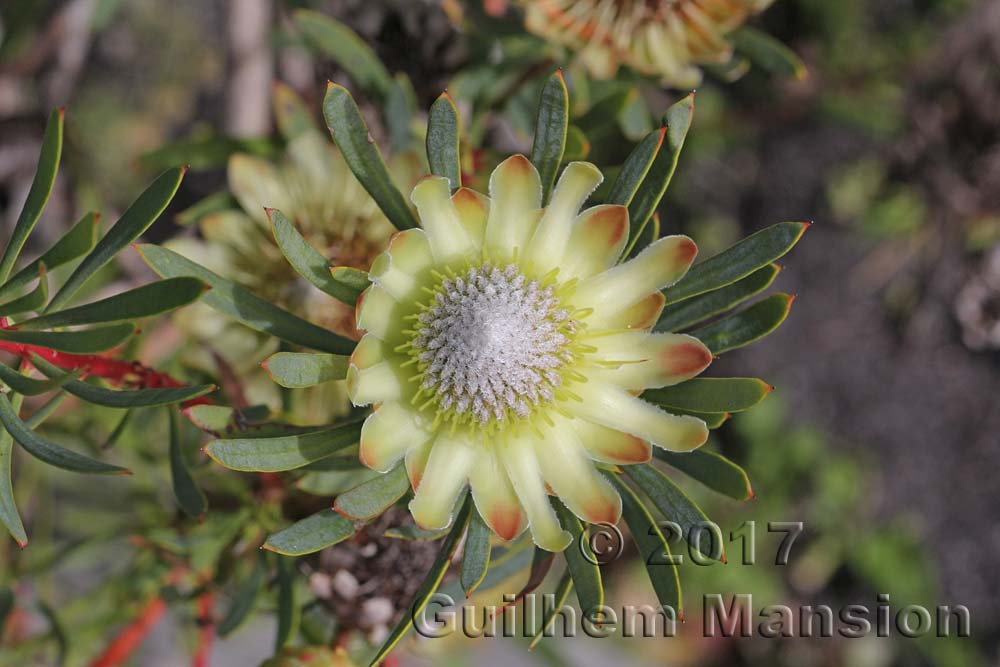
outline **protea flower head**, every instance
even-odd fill
[[[675,451],[691,451],[705,442],[709,431],[699,418],[669,414],[637,397],[642,390],[679,383],[702,372],[713,358],[709,350],[693,336],[649,332],[665,302],[660,290],[685,275],[698,250],[687,236],[668,236],[653,243],[633,259],[618,263],[630,230],[626,207],[606,204],[578,211],[603,178],[595,165],[577,161],[567,165],[544,209],[539,174],[526,158],[518,154],[501,163],[491,176],[488,197],[464,187],[451,194],[448,179],[430,175],[411,192],[422,227],[397,233],[370,269],[372,284],[357,304],[357,328],[367,331],[352,356],[347,381],[353,403],[376,406],[361,430],[360,461],[374,469],[388,472],[403,458],[415,493],[409,507],[418,525],[430,530],[449,525],[454,504],[467,483],[484,522],[507,541],[529,528],[536,544],[547,550],[561,551],[570,541],[550,503],[550,491],[581,519],[594,523],[618,521],[622,500],[594,464],[634,464],[649,460],[652,445]]]
[[[774,0],[521,0],[525,9],[527,29],[550,41],[566,46],[578,52],[581,60],[593,76],[604,79],[613,77],[620,65],[627,65],[641,74],[658,77],[663,83],[681,87],[693,87],[700,82],[701,72],[697,65],[729,62],[733,49],[724,37],[745,21],[748,16],[765,8]]]

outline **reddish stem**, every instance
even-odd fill
[[[212,593],[205,593],[198,598],[198,615],[199,635],[197,648],[193,658],[192,667],[210,667],[211,651],[215,633],[213,615],[214,597]]]
[[[166,602],[159,596],[150,601],[135,620],[123,629],[119,633],[100,656],[90,663],[90,667],[119,667],[129,659],[133,652],[137,649],[164,614],[167,608]]]
[[[187,386],[168,375],[137,362],[120,360],[100,355],[82,355],[65,353],[38,346],[7,341],[0,341],[0,350],[19,356],[30,361],[30,354],[35,354],[52,364],[64,370],[74,370],[85,369],[85,376],[95,376],[103,378],[114,384],[140,388],[162,388]],[[187,406],[211,403],[207,397],[200,397],[184,403]],[[7,328],[7,322],[5,318],[0,318],[0,328]]]

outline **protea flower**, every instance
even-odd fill
[[[275,162],[240,152],[231,157],[226,170],[230,189],[242,208],[207,215],[200,223],[201,238],[183,238],[170,241],[171,248],[247,288],[262,297],[306,319],[348,337],[357,339],[352,310],[301,279],[284,258],[275,240],[264,207],[280,208],[307,240],[328,258],[332,266],[345,266],[366,270],[395,230],[355,178],[335,146],[314,126],[298,127],[281,159]],[[201,306],[179,314],[178,321],[184,330],[225,358],[246,381],[252,399],[278,405],[274,384],[262,374],[253,375],[254,367],[276,349],[273,342]],[[336,383],[317,388],[296,399],[298,416],[305,421],[321,420],[342,413],[348,407],[342,386]],[[291,105],[306,109],[289,87],[277,84],[274,109],[279,117]],[[391,162],[402,183],[410,185],[416,180],[412,156],[403,155]],[[214,362],[203,354],[189,353],[186,360],[193,365],[214,368]]]
[[[627,208],[610,204],[578,211],[603,178],[595,165],[576,161],[566,166],[545,209],[538,171],[524,156],[516,155],[501,163],[491,176],[488,197],[465,187],[451,195],[447,178],[427,176],[411,193],[423,227],[397,233],[371,267],[372,286],[358,299],[357,327],[366,331],[351,359],[347,380],[350,397],[356,405],[376,405],[361,431],[360,460],[370,468],[387,472],[403,458],[415,494],[409,507],[417,523],[428,530],[448,526],[456,499],[468,483],[482,519],[501,537],[510,541],[528,526],[536,544],[552,552],[564,549],[570,541],[547,498],[550,491],[579,517],[594,524],[619,520],[622,500],[594,464],[631,465],[649,460],[652,446],[686,452],[703,445],[709,433],[702,419],[669,414],[637,397],[643,389],[677,384],[704,371],[713,356],[700,341],[687,335],[650,333],[665,302],[660,290],[685,275],[698,250],[687,236],[668,236],[653,243],[632,260],[618,264],[629,230]]]
[[[527,29],[548,40],[576,50],[582,62],[593,76],[604,79],[613,77],[620,65],[626,65],[642,74],[659,78],[663,83],[680,87],[695,87],[702,77],[698,64],[728,63],[732,55],[732,48],[725,36],[745,21],[748,16],[765,8],[774,0],[521,0],[525,9]]]

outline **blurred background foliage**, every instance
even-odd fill
[[[690,233],[706,257],[776,220],[815,219],[818,223],[779,278],[782,289],[800,294],[788,326],[763,345],[720,360],[712,371],[760,374],[778,387],[767,403],[714,433],[722,452],[748,469],[758,499],[741,504],[690,489],[727,532],[747,521],[803,521],[806,529],[787,566],[719,564],[681,568],[690,621],[675,640],[546,640],[530,655],[523,644],[482,641],[426,642],[400,653],[403,664],[647,664],[972,665],[997,660],[1000,612],[991,592],[1000,589],[996,469],[1000,464],[997,350],[1000,346],[1000,4],[994,0],[779,0],[750,24],[791,48],[806,63],[807,77],[754,65],[737,81],[720,68],[708,68],[696,96],[696,121],[659,214],[663,231]],[[146,236],[181,243],[212,242],[213,216],[239,214],[241,201],[232,157],[294,163],[296,147],[275,101],[277,80],[302,99],[317,128],[325,81],[350,84],[383,151],[404,160],[423,145],[420,116],[446,87],[465,117],[463,162],[472,186],[480,188],[497,156],[529,149],[537,96],[554,64],[564,65],[573,100],[570,152],[600,164],[619,164],[667,105],[682,94],[622,68],[614,80],[596,81],[558,48],[523,30],[516,6],[496,17],[496,3],[389,0],[286,1],[12,0],[0,7],[0,229],[7,235],[26,195],[49,109],[68,107],[63,167],[38,229],[40,251],[86,209],[115,217],[160,169],[183,162],[193,166],[164,219]],[[223,611],[244,594],[231,584],[281,570],[276,560],[256,565],[256,545],[290,513],[314,511],[348,481],[329,470],[296,478],[304,507],[289,509],[269,500],[269,480],[234,476],[198,456],[199,433],[182,418],[177,435],[213,508],[198,525],[178,514],[163,459],[168,430],[164,409],[136,410],[127,422],[68,403],[46,427],[83,451],[114,447],[135,477],[93,493],[92,480],[17,462],[17,493],[33,542],[28,553],[0,540],[0,572],[20,601],[2,629],[3,664],[51,664],[60,649],[61,626],[73,629],[65,664],[88,664],[106,645],[109,630],[157,613],[150,600],[185,598],[154,631],[134,664],[183,665],[197,648],[205,581],[229,581]],[[874,604],[878,592],[902,604],[965,604],[972,610],[972,640],[706,640],[699,635],[701,593],[752,592],[765,604]],[[316,421],[315,405],[294,407],[230,378],[233,363],[211,353],[213,331],[192,339],[181,317],[148,333],[129,354],[192,382],[221,376],[236,408],[265,402]],[[390,619],[413,594],[390,564],[407,561],[418,571],[434,556],[424,542],[372,540],[377,557],[366,574],[388,598]],[[256,617],[215,644],[215,665],[256,664],[272,651],[274,599],[259,597]],[[345,71],[307,12],[334,17],[355,31],[376,53],[385,70]],[[345,605],[331,577],[351,554],[333,553],[310,562],[309,588],[297,594]],[[616,600],[645,599],[637,562],[623,559],[605,569]],[[135,253],[126,252],[101,276],[106,289],[150,279]],[[309,641],[323,642],[336,631],[307,607],[300,624]],[[386,615],[373,602],[358,627],[373,642],[385,631]]]

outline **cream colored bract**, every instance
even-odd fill
[[[547,498],[550,490],[579,517],[590,522],[618,522],[622,500],[593,463],[625,465],[648,461],[651,446],[685,452],[703,445],[709,431],[699,418],[669,414],[637,397],[642,390],[676,384],[701,373],[713,358],[707,347],[691,336],[650,332],[665,302],[660,290],[682,278],[696,256],[696,245],[684,235],[659,239],[633,259],[618,264],[629,230],[627,208],[606,204],[579,211],[603,177],[593,164],[578,162],[568,164],[544,209],[539,174],[527,159],[517,154],[500,165],[491,176],[489,197],[463,187],[451,195],[447,178],[426,177],[411,193],[423,227],[396,234],[370,271],[373,284],[358,301],[357,326],[366,332],[351,359],[347,385],[354,404],[376,406],[361,432],[360,459],[368,467],[385,472],[404,461],[415,494],[409,508],[418,524],[428,530],[448,526],[456,499],[468,483],[482,518],[502,539],[513,539],[528,526],[537,545],[557,552],[570,542]]]

